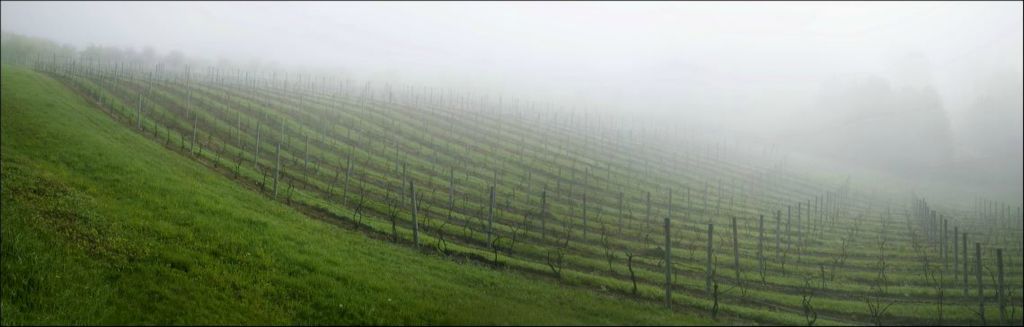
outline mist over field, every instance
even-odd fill
[[[563,325],[1022,325],[1024,317],[1024,218],[1024,4],[1020,2],[192,2],[0,2],[2,89],[0,210],[0,325],[50,324]]]
[[[973,191],[998,190],[1018,199],[1021,195],[1022,61],[1021,3],[896,2],[892,3],[788,3],[784,2],[722,3],[524,3],[364,2],[342,3],[185,3],[3,3],[3,30],[52,39],[81,48],[98,45],[140,50],[148,46],[161,55],[173,50],[214,63],[228,61],[238,66],[338,73],[351,78],[460,90],[551,104],[550,110],[608,114],[626,124],[672,128],[695,127],[736,141],[777,147],[857,163],[917,181],[941,179]]]

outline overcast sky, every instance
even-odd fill
[[[722,107],[740,113],[757,114],[756,104],[768,101],[783,104],[808,98],[800,96],[833,75],[878,74],[902,82],[920,82],[921,77],[898,67],[908,54],[921,54],[932,80],[953,105],[971,85],[969,71],[980,69],[1021,69],[1022,47],[1021,2],[968,3],[964,2],[882,2],[860,3],[757,2],[631,3],[530,2],[514,3],[376,2],[242,3],[17,2],[3,4],[2,29],[80,45],[96,44],[140,47],[148,44],[161,51],[177,49],[191,55],[213,58],[259,59],[287,64],[342,68],[354,73],[425,83],[484,84],[491,89],[532,96],[578,96],[590,102],[641,110],[642,97],[659,97],[657,110],[680,110],[674,105],[685,103],[693,107]]]
[[[775,140],[794,133],[793,123],[811,112],[829,109],[814,107],[825,83],[878,76],[895,87],[933,87],[954,131],[961,128],[961,119],[977,97],[984,95],[985,78],[997,73],[1020,77],[1024,60],[1022,2],[571,2],[310,2],[306,3],[238,2],[136,2],[3,2],[2,30],[83,46],[94,44],[140,48],[149,44],[161,52],[179,50],[190,56],[241,61],[259,60],[289,66],[319,67],[346,72],[357,78],[372,78],[555,101],[582,109],[628,113],[662,123],[711,125],[739,135]]]

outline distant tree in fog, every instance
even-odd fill
[[[819,122],[824,125],[817,129],[812,140],[808,140],[812,151],[839,159],[848,160],[899,171],[912,171],[949,162],[953,156],[953,135],[948,117],[938,93],[930,86],[893,88],[888,81],[879,77],[870,77],[856,81],[833,82],[826,85],[816,103],[817,109],[826,119]]]

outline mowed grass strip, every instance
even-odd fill
[[[463,264],[370,238],[308,217],[248,190],[124,128],[55,81],[27,70],[5,66],[2,70],[2,98],[0,126],[0,200],[0,233],[0,310],[3,324],[255,324],[708,324],[714,322],[691,314],[669,312],[656,304],[639,302],[598,292],[562,286],[552,280],[526,277],[469,263]]]

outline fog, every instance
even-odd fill
[[[604,3],[557,2],[445,3],[440,2],[264,3],[150,3],[100,2],[2,3],[2,31],[45,38],[83,48],[93,44],[138,49],[149,45],[161,54],[176,50],[193,57],[298,71],[338,72],[359,80],[377,80],[453,89],[553,104],[550,110],[596,113],[665,128],[686,126],[741,142],[767,145],[904,179],[915,188],[938,188],[999,197],[1018,203],[1022,193],[1022,73],[1024,25],[1022,2],[874,2],[808,3],[764,2]]]

